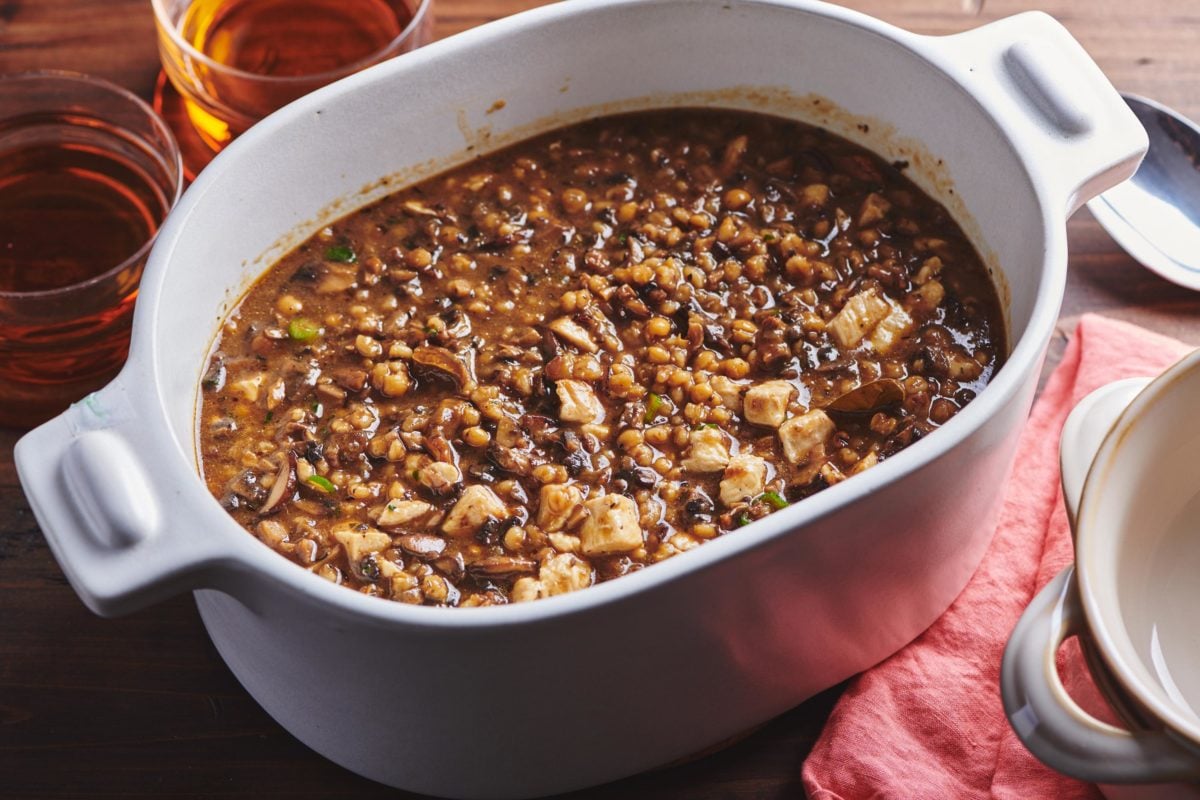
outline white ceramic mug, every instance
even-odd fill
[[[1200,626],[1197,622],[1200,581],[1200,476],[1196,466],[1200,445],[1200,418],[1195,409],[1200,392],[1200,354],[1198,350],[1155,379],[1130,379],[1110,384],[1089,395],[1072,411],[1062,433],[1061,458],[1064,494],[1075,537],[1076,563],[1062,572],[1034,598],[1013,632],[1004,656],[1001,681],[1005,708],[1014,730],[1034,755],[1059,772],[1103,784],[1164,784],[1151,793],[1105,788],[1108,796],[1200,798]],[[1079,635],[1096,683],[1129,728],[1111,726],[1086,712],[1066,693],[1055,667],[1056,652],[1064,640]]]

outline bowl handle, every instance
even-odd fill
[[[1064,424],[1060,440],[1060,469],[1065,505],[1072,526],[1074,526],[1084,486],[1093,461],[1106,437],[1124,410],[1151,380],[1148,376],[1119,380],[1096,389],[1080,401],[1074,408]]]
[[[956,77],[997,119],[1050,199],[1063,202],[1068,217],[1087,200],[1132,176],[1149,146],[1144,128],[1090,56],[1062,25],[1044,12],[1026,12],[959,34],[932,39],[934,51],[942,57],[940,66]]]
[[[1037,758],[1057,771],[1084,780],[1112,784],[1174,781],[1200,778],[1200,756],[1161,731],[1126,731],[1101,721],[1084,711],[1065,691],[1056,669],[1056,653],[1063,641],[1073,635],[1088,635],[1072,566],[1067,568],[1037,594],[1015,627],[1004,653],[1001,674],[1001,687],[1005,711],[1016,734]]]
[[[208,575],[219,565],[234,560],[240,545],[211,530],[201,534],[178,515],[188,505],[178,499],[184,489],[173,485],[142,455],[162,448],[150,445],[151,432],[135,408],[121,376],[105,388],[70,407],[66,412],[25,435],[16,445],[15,459],[22,487],[52,551],[76,592],[91,610],[106,617],[128,613],[178,592],[221,583]]]
[[[1001,686],[1005,710],[1016,733],[1030,751],[1050,767],[1085,780],[1107,783],[1131,783],[1183,779],[1200,775],[1200,757],[1161,732],[1129,732],[1095,719],[1076,704],[1063,687],[1056,668],[1056,654],[1063,641],[1073,635],[1088,635],[1072,566],[1067,568],[1038,593],[1020,619],[1009,640],[1002,662]],[[1065,505],[1074,525],[1087,475],[1100,447],[1126,407],[1152,379],[1133,378],[1112,382],[1090,393],[1075,406],[1064,425],[1059,449]]]

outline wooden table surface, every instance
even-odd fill
[[[402,795],[358,777],[313,754],[273,722],[238,685],[209,642],[189,597],[181,597],[117,621],[94,618],[77,600],[51,556],[17,484],[11,453],[19,432],[0,430],[0,797],[27,800],[38,798],[261,798],[397,797]],[[1200,0],[983,0],[912,0],[853,0],[846,4],[922,33],[949,33],[1030,8],[1041,8],[1059,18],[1085,46],[1120,89],[1154,97],[1200,120]],[[104,76],[149,97],[158,67],[150,0],[0,0],[0,74],[33,69],[71,69]],[[836,687],[782,716],[737,745],[697,762],[635,777],[575,795],[580,798],[801,798],[800,767],[838,696]],[[1083,210],[1070,223],[1070,277],[1059,329],[1049,355],[1052,366],[1079,314],[1096,310],[1200,345],[1200,295],[1179,289],[1138,267]],[[536,0],[437,0],[437,32],[441,37],[540,3]]]

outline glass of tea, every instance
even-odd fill
[[[297,98],[338,79],[427,43],[432,36],[432,0],[152,0],[157,23],[159,48],[165,74],[182,99],[188,119],[206,145],[216,152],[260,119]]]
[[[127,354],[132,310],[143,266],[158,228],[181,194],[183,180],[179,150],[169,129],[147,104],[128,91],[100,79],[70,73],[40,72],[0,77],[0,426],[28,427],[47,419],[106,382],[118,371]]]

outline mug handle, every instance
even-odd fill
[[[1087,200],[1134,175],[1148,147],[1147,132],[1091,57],[1062,25],[1046,13],[1033,11],[1011,16],[959,34],[928,38],[930,58],[968,90],[996,119],[1031,170],[1031,176],[1047,198],[1062,202],[1068,217]]]
[[[1087,635],[1087,626],[1072,565],[1063,571],[1035,596],[1010,636],[1002,661],[1001,690],[1005,711],[1017,736],[1037,758],[1055,770],[1083,780],[1112,784],[1194,780],[1200,777],[1200,756],[1162,731],[1127,731],[1094,718],[1079,706],[1066,691],[1057,672],[1056,653],[1068,637]],[[1070,515],[1074,520],[1087,474],[1098,449],[1123,411],[1151,379],[1135,378],[1112,383],[1091,393],[1075,407],[1064,426],[1060,451],[1065,501]]]

